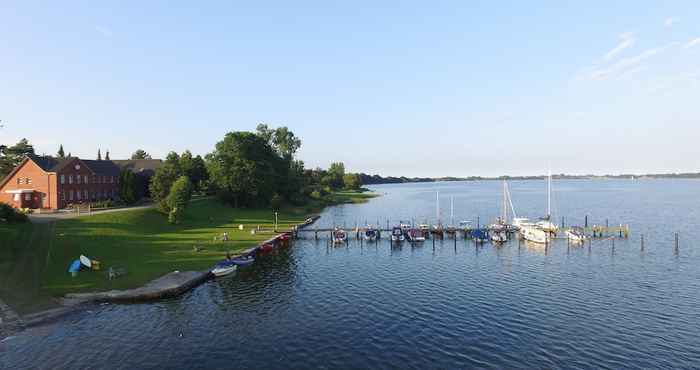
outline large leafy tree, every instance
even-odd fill
[[[34,147],[29,143],[27,139],[21,139],[18,143],[12,146],[0,146],[0,180],[6,176],[23,160],[25,156],[35,154]]]
[[[152,159],[150,154],[145,151],[141,149],[139,149],[133,153],[131,157],[132,160],[151,159]]]
[[[275,128],[276,129],[271,128],[266,124],[259,124],[256,130],[257,134],[267,141],[270,146],[283,158],[289,161],[293,158],[297,151],[301,146],[301,140],[291,131],[286,126]]]
[[[165,213],[169,213],[169,208],[167,204],[167,198],[173,184],[182,174],[180,167],[179,158],[178,154],[174,152],[170,152],[162,166],[157,169],[154,175],[151,179],[149,190],[152,198],[156,204],[158,211]]]
[[[205,163],[202,157],[199,155],[193,157],[191,152],[187,149],[180,157],[180,166],[182,173],[188,177],[192,185],[193,189],[198,191],[202,189],[205,183],[209,178]]]
[[[362,184],[359,174],[353,173],[348,173],[350,174],[345,174],[343,178],[344,185],[346,189],[355,190],[359,190]]]
[[[345,168],[343,162],[333,162],[330,166],[325,176],[321,180],[322,184],[331,188],[332,189],[340,189],[344,187],[344,182]]]
[[[120,172],[119,187],[119,195],[121,200],[128,205],[135,203],[140,198],[138,182],[136,175],[130,170],[125,169]]]
[[[218,188],[221,198],[231,203],[236,207],[243,206],[268,205],[272,196],[280,186],[282,181],[280,169],[284,169],[284,164],[266,140],[262,136],[247,132],[231,132],[226,134],[223,140],[217,143],[214,151],[207,156],[207,165],[212,183]]]

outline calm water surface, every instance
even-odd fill
[[[427,241],[421,246],[390,247],[386,240],[373,245],[353,241],[346,247],[329,247],[326,240],[300,239],[291,249],[260,259],[255,265],[229,278],[210,281],[179,298],[148,304],[94,306],[49,325],[28,329],[0,343],[0,368],[280,368],[308,369],[397,368],[677,368],[700,367],[700,255],[697,245],[700,216],[700,181],[660,180],[652,181],[555,181],[554,213],[557,220],[564,216],[567,224],[582,224],[586,214],[591,224],[629,223],[633,231],[629,240],[617,240],[613,249],[610,240],[593,241],[591,247],[569,247],[562,241],[548,249],[512,242],[500,247],[477,247],[463,240]],[[450,220],[450,197],[454,198],[456,220],[491,221],[499,213],[501,184],[496,181],[378,186],[373,188],[384,195],[366,204],[327,208],[318,226],[339,225],[408,221],[433,222],[436,216],[436,191],[440,191],[442,220]],[[546,199],[543,182],[514,182],[510,185],[516,213],[534,218],[545,213]],[[674,252],[674,232],[681,233],[680,251]],[[640,233],[645,234],[646,251],[640,252]]]

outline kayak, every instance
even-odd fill
[[[80,255],[79,259],[80,261],[85,267],[90,268],[92,267],[92,263],[90,259],[87,257],[83,255]]]
[[[221,262],[214,266],[216,267],[211,271],[214,276],[219,277],[225,276],[235,272],[238,266],[234,264],[229,261],[224,261],[226,262]]]

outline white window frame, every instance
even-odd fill
[[[60,182],[61,184],[65,184],[65,175],[63,174],[61,174],[60,178]]]
[[[88,184],[88,176],[86,175],[84,175],[84,184]]]
[[[28,177],[26,178],[25,179],[26,184],[32,184],[32,179]]]
[[[73,175],[69,175],[68,179],[68,183],[71,184],[73,184]]]
[[[69,192],[69,201],[73,201],[74,199],[74,192],[75,191],[71,190]]]
[[[78,174],[77,176],[76,174],[76,184],[81,184],[82,176]]]

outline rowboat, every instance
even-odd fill
[[[255,259],[251,256],[246,256],[248,257],[239,256],[241,257],[236,257],[231,259],[230,261],[234,264],[240,266],[246,266],[251,264],[255,262]]]
[[[333,233],[333,243],[336,244],[345,243],[347,239],[347,234],[344,230],[340,229],[336,229]]]

